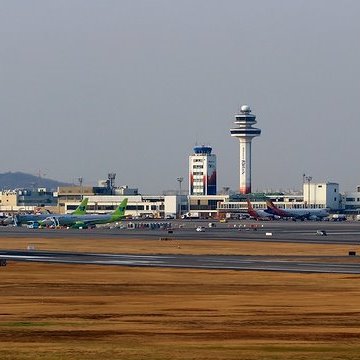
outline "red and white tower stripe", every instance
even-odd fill
[[[240,114],[235,115],[235,124],[239,126],[230,130],[231,136],[239,138],[240,148],[240,194],[246,194],[251,193],[251,147],[252,139],[257,136],[261,135],[261,130],[251,126],[257,123],[255,114],[251,114],[251,110],[248,105],[241,106]]]

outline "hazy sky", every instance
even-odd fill
[[[341,191],[354,189],[360,183],[358,153],[360,126],[359,104],[360,88],[360,2],[323,0],[243,1],[182,0],[177,1],[57,0],[0,1],[0,68],[1,160],[0,171],[23,171],[35,174],[40,171],[50,178],[68,182],[82,175],[86,184],[94,184],[110,171],[117,173],[116,184],[134,186],[144,193],[158,193],[166,189],[178,189],[177,176],[188,177],[188,158],[195,144],[210,144],[218,158],[218,190],[223,186],[239,189],[239,141],[230,137],[229,129],[233,127],[234,115],[242,104],[249,104],[256,116],[263,135],[253,140],[253,189],[279,189],[300,188],[304,171],[318,181],[326,180],[340,182]]]

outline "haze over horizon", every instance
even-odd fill
[[[317,181],[339,182],[341,191],[353,191],[360,182],[356,151],[360,126],[357,104],[360,87],[359,2],[348,0],[282,1],[190,0],[178,1],[153,0],[123,1],[67,0],[52,2],[43,0],[15,1],[1,1],[0,100],[2,132],[0,172],[21,171],[36,174],[40,171],[49,178],[70,183],[81,176],[86,184],[94,184],[111,172],[117,173],[116,184],[139,188],[140,193],[159,193],[166,189],[178,189],[177,176],[184,176],[183,190],[187,188],[188,158],[195,144],[210,144],[217,157],[218,191],[225,185],[236,191],[239,185],[239,141],[230,137],[230,129],[241,104],[249,104],[257,118],[262,134],[252,142],[252,190],[301,188],[303,172]]]

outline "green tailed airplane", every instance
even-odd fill
[[[86,228],[94,226],[98,224],[105,224],[115,222],[120,220],[125,217],[125,212],[128,200],[126,197],[118,206],[113,213],[107,214],[92,214],[84,215],[74,214],[49,216],[40,223],[43,225],[52,225],[69,227],[76,228]]]
[[[19,215],[15,215],[13,221],[16,226],[21,226],[22,224],[37,223],[41,225],[44,220],[50,217],[54,217],[61,216],[60,214],[17,214]],[[83,216],[86,214],[86,210],[88,201],[88,198],[84,198],[77,208],[76,208],[72,214],[66,215],[69,216],[75,215],[78,216]]]

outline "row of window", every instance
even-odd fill
[[[215,210],[217,209],[217,205],[193,205],[190,207],[190,211],[205,210]]]
[[[193,201],[191,201],[190,205],[190,209],[193,206],[197,205],[200,206],[200,205],[207,206],[217,206],[218,202],[218,200],[210,200],[206,201],[202,200],[197,200],[196,203]]]
[[[87,206],[87,210],[92,211],[112,211],[116,209],[118,205],[99,205],[95,207],[94,205]],[[140,211],[141,210],[149,210],[156,211],[158,206],[154,205],[145,205],[147,206],[141,205],[127,205],[126,210]],[[75,205],[68,205],[67,207],[67,211],[74,210],[79,206]],[[164,210],[164,206],[162,204],[160,207],[159,205],[159,210]]]
[[[360,198],[355,198],[357,199],[350,197],[352,198],[346,198],[346,202],[355,202],[355,201],[359,202],[360,200]]]
[[[247,209],[248,205],[244,203],[220,203],[219,207],[223,209]],[[285,209],[290,209],[294,208],[295,209],[302,209],[306,207],[297,205],[291,207],[287,207],[286,208],[284,204],[276,204],[277,207],[282,209],[287,208]],[[266,209],[266,206],[263,204],[253,204],[254,209]],[[321,208],[325,208],[323,204],[316,205],[312,204],[311,203],[310,208],[315,208],[317,209]]]

